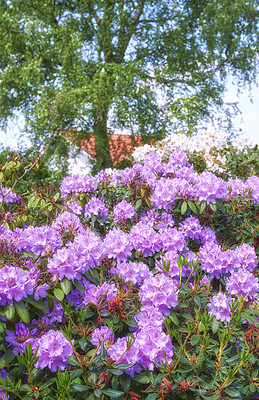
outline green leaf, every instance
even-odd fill
[[[74,285],[80,292],[85,293],[84,287],[82,285],[76,278],[73,283]]]
[[[124,374],[119,378],[123,391],[126,393],[130,391],[131,383],[131,379],[129,375],[125,374]]]
[[[124,392],[112,389],[103,389],[102,392],[107,395],[111,398],[116,398],[114,399],[121,397],[121,396],[125,396],[125,393]]]
[[[12,362],[15,357],[12,351],[12,349],[8,349],[7,351],[3,353],[2,357],[0,359],[0,369],[5,367]]]
[[[65,278],[60,282],[60,284],[62,289],[65,294],[68,295],[70,293],[72,284],[71,281]]]
[[[145,373],[140,373],[135,375],[134,377],[134,381],[135,381],[141,384],[149,384],[150,382],[150,377],[144,372]]]
[[[173,323],[177,326],[179,326],[179,320],[175,313],[173,313],[169,315],[169,317]]]
[[[184,201],[181,206],[181,215],[184,215],[186,213],[188,206],[187,207],[187,203],[188,202]]]
[[[71,385],[74,391],[79,392],[83,392],[89,389],[89,386],[84,385],[73,382]]]
[[[15,315],[15,307],[8,304],[7,303],[4,307],[4,312],[5,316],[9,322],[10,321],[13,320],[13,319]]]
[[[65,295],[63,291],[64,290],[62,290],[58,288],[55,288],[53,292],[56,298],[61,301],[64,299],[64,295]]]
[[[230,397],[231,395],[231,398],[237,398],[242,399],[242,396],[238,390],[229,388],[226,388],[225,391]]]
[[[158,394],[156,393],[152,393],[148,395],[145,399],[146,400],[156,400],[158,398]]]
[[[219,324],[216,318],[214,317],[212,321],[212,331],[214,334],[218,331],[219,327]]]
[[[142,205],[142,200],[140,199],[138,199],[136,203],[134,209],[135,207],[135,209],[137,212]]]
[[[56,202],[58,199],[60,195],[59,193],[56,193],[53,198],[54,201]]]
[[[198,214],[198,211],[196,206],[193,202],[189,201],[188,200],[188,204],[191,210],[196,214]]]
[[[199,211],[200,215],[203,214],[203,213],[205,210],[207,206],[207,204],[204,200],[200,205],[199,207]]]
[[[72,355],[68,357],[67,361],[69,365],[74,366],[81,366],[81,363],[76,359],[74,355]]]
[[[193,346],[199,343],[200,339],[198,335],[193,335],[191,338],[191,342],[192,346]]]
[[[26,299],[27,303],[28,303],[32,305],[36,308],[40,310],[42,310],[47,313],[48,313],[48,310],[46,306],[43,301],[37,301],[33,299],[29,298]]]
[[[210,203],[209,205],[212,211],[215,212],[217,211],[217,205],[215,204]]]
[[[19,302],[14,302],[14,305],[17,312],[20,317],[25,324],[29,324],[30,322],[30,317],[28,309],[25,306],[25,305],[23,301]]]

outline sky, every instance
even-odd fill
[[[225,101],[230,102],[238,102],[241,114],[236,116],[233,120],[235,126],[237,131],[241,128],[244,134],[245,134],[252,140],[254,144],[259,144],[259,86],[253,85],[251,91],[248,89],[244,89],[242,93],[237,97],[237,90],[233,84],[229,83],[227,86],[228,89],[225,95]],[[9,124],[7,132],[0,131],[0,144],[4,147],[8,146],[15,150],[19,150],[22,145],[19,141],[21,138],[20,132],[20,128],[23,124],[22,118],[16,120]],[[29,145],[29,141],[25,140],[24,145]]]

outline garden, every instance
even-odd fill
[[[250,145],[242,138],[230,141],[223,135],[206,133],[194,136],[172,135],[160,142],[137,148],[131,158],[131,166],[124,169],[105,169],[94,175],[65,177],[59,187],[47,181],[43,184],[27,181],[34,170],[42,168],[40,162],[29,163],[15,154],[0,167],[0,218],[0,398],[32,400],[94,399],[145,400],[187,399],[221,400],[226,399],[259,400],[259,341],[258,204],[259,197],[258,148]]]

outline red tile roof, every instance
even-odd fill
[[[126,157],[130,155],[134,152],[134,148],[144,145],[144,143],[140,136],[135,136],[119,134],[109,134],[109,144],[110,152],[113,164],[116,165],[123,161]],[[80,147],[90,155],[95,158],[96,154],[95,149],[95,138],[92,134],[89,139],[82,139]]]

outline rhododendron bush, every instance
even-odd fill
[[[151,151],[129,169],[100,171],[96,176],[65,177],[58,192],[50,184],[25,193],[15,193],[15,183],[2,165],[0,245],[1,258],[0,281],[0,396],[4,399],[147,399],[259,399],[259,285],[257,260],[259,179],[253,167],[242,180],[234,176],[225,179],[208,170],[199,173],[184,151],[173,147],[166,155]]]

